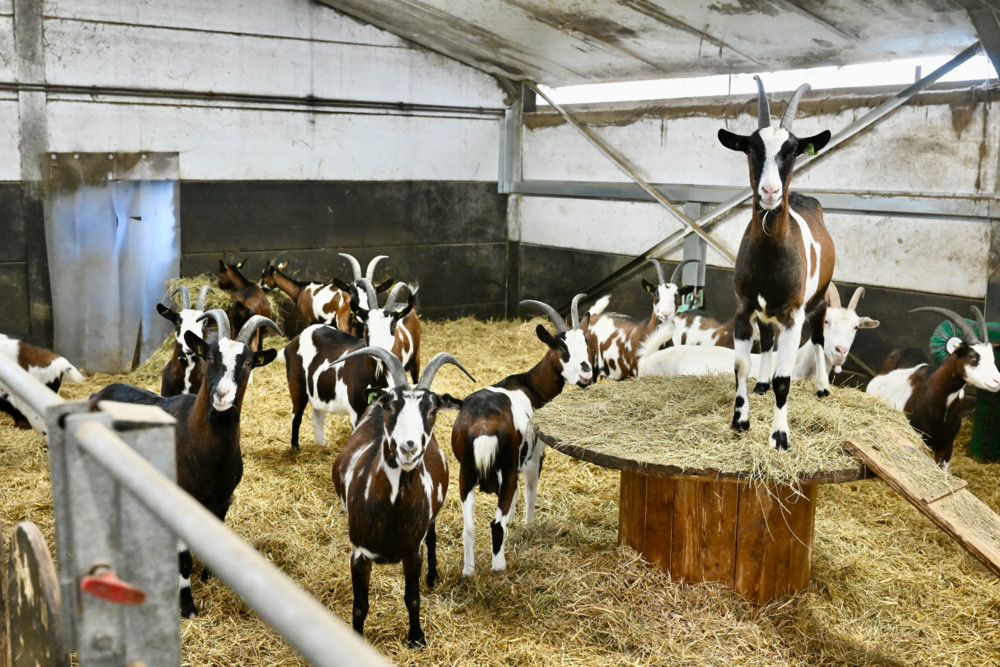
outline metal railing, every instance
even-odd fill
[[[103,404],[100,412],[88,413],[86,402],[67,403],[4,355],[0,355],[0,379],[20,404],[46,417],[56,532],[63,631],[69,649],[77,651],[81,667],[141,662],[150,667],[180,665],[177,540],[181,540],[220,578],[312,665],[384,666],[391,664],[350,628],[229,529],[170,478],[174,476],[174,420],[158,408],[127,404]],[[128,607],[80,592],[81,579],[101,566],[148,593],[144,604]]]

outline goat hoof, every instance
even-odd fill
[[[414,649],[421,649],[425,648],[427,644],[425,636],[422,630],[420,632],[408,637],[408,644],[409,648]]]
[[[819,389],[821,390],[817,390],[817,397],[820,398],[824,398],[830,395],[830,391],[827,389]]]
[[[788,450],[788,433],[784,431],[774,431],[771,436],[771,440],[774,444],[777,451]]]
[[[194,618],[197,614],[197,610],[194,604],[190,589],[182,590],[180,598],[180,613],[183,618]]]
[[[205,582],[215,576],[208,567],[204,567],[202,571],[200,577],[201,582]]]
[[[465,578],[470,578],[474,576],[474,568],[472,567],[467,567],[463,569],[462,573],[462,577]]]
[[[426,577],[426,583],[429,588],[433,588],[435,584],[439,577],[436,571],[429,570]]]
[[[749,421],[750,420],[740,421],[734,418],[731,428],[738,433],[748,431],[750,426]]]
[[[753,392],[759,395],[766,394],[770,388],[770,383],[766,382],[758,382],[755,386]]]

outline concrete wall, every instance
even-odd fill
[[[494,78],[311,1],[189,0],[0,0],[0,155],[0,212],[16,211],[0,220],[0,234],[14,242],[0,250],[0,288],[15,296],[0,325],[48,337],[50,320],[44,238],[39,238],[42,194],[37,185],[40,156],[48,152],[161,151],[180,153],[182,272],[200,271],[227,252],[266,256],[288,250],[293,275],[327,278],[344,273],[335,252],[345,250],[365,259],[379,249],[392,255],[394,276],[424,282],[423,305],[442,314],[491,312],[504,297],[506,247],[506,200],[496,195],[499,124],[504,95]],[[423,275],[424,260],[477,275],[479,290]],[[459,244],[471,245],[471,253],[456,252]],[[350,184],[376,182],[375,190]]]
[[[847,286],[866,285],[871,316],[897,323],[868,338],[881,340],[868,356],[874,364],[890,346],[925,343],[931,330],[909,325],[904,308],[935,304],[968,312],[967,304],[983,302],[990,268],[991,223],[987,220],[826,212],[826,223],[838,249],[834,280]],[[940,89],[920,96],[793,179],[793,190],[829,189],[950,193],[994,197],[997,189],[999,114],[996,85],[989,89]],[[561,303],[680,228],[658,204],[529,197],[520,197],[521,269],[519,280],[523,293]],[[650,182],[745,187],[748,183],[746,157],[723,148],[715,136],[720,127],[748,135],[756,126],[756,101],[721,99],[618,108],[579,108],[572,110],[610,144],[630,158]],[[627,182],[628,178],[555,114],[541,111],[528,115],[523,141],[524,179],[542,179]],[[793,128],[800,137],[826,129],[837,132],[883,101],[885,94],[808,94]],[[714,289],[710,278],[706,305],[727,320],[734,306],[728,261],[709,247],[708,259],[721,289]],[[750,212],[742,206],[721,222],[712,233],[735,254]],[[645,317],[650,302],[636,280],[616,290],[616,309]],[[559,281],[548,279],[550,265],[558,267]],[[773,111],[780,112],[784,105],[771,102]],[[680,259],[679,250],[667,258]]]

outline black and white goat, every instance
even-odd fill
[[[881,398],[894,407],[905,412],[912,426],[922,434],[924,442],[932,450],[935,461],[944,469],[948,469],[953,450],[954,439],[961,425],[964,388],[967,383],[983,391],[996,392],[1000,389],[1000,372],[996,366],[994,347],[989,342],[987,328],[983,314],[972,306],[979,328],[979,336],[967,321],[951,310],[935,307],[921,307],[909,312],[925,311],[941,313],[953,323],[962,335],[950,339],[946,345],[948,356],[940,366],[932,366],[924,352],[917,348],[895,349],[887,358],[878,374],[868,385],[867,392]]]
[[[186,332],[192,332],[200,338],[205,338],[205,323],[202,319],[207,294],[214,291],[209,285],[203,285],[199,291],[194,308],[191,307],[190,293],[186,286],[181,286],[174,291],[171,296],[180,292],[182,296],[182,307],[178,312],[160,302],[156,306],[157,312],[173,324],[175,343],[171,359],[165,364],[161,372],[161,396],[166,397],[196,392],[201,384],[204,372],[204,361],[189,348],[185,340]]]
[[[246,386],[252,369],[270,363],[277,354],[274,349],[254,350],[250,340],[261,327],[268,327],[281,334],[280,328],[270,319],[260,316],[250,317],[233,341],[227,314],[219,308],[202,314],[201,319],[212,319],[218,327],[218,340],[210,344],[195,333],[186,332],[185,341],[190,349],[206,362],[206,371],[197,394],[184,394],[166,398],[128,384],[113,384],[90,396],[90,409],[95,410],[101,400],[157,405],[177,420],[175,435],[177,484],[224,522],[233,494],[242,477],[243,464],[240,446],[240,416]],[[180,552],[181,614],[188,618],[197,614],[189,586],[192,563],[190,552],[185,548]],[[208,575],[207,569],[202,576],[203,581]]]
[[[390,293],[384,306],[364,310],[352,299],[354,311],[362,323],[363,339],[325,325],[312,325],[290,341],[284,351],[289,389],[293,410],[291,447],[298,450],[301,421],[307,403],[312,409],[312,420],[315,442],[319,445],[326,445],[324,426],[326,414],[348,414],[353,428],[368,405],[371,392],[385,386],[386,378],[381,365],[370,357],[356,359],[341,366],[336,364],[344,355],[366,346],[379,347],[393,354],[405,364],[409,363],[414,379],[416,375],[415,349],[419,354],[419,320],[414,316],[416,335],[406,327],[413,303],[399,304],[397,300],[404,286],[401,282]],[[365,277],[358,281],[366,295],[366,303],[376,303],[375,289]]]
[[[376,294],[377,288],[366,278],[362,278],[355,282],[357,289],[352,293],[351,311],[361,330],[361,335],[367,344],[389,350],[401,360],[415,382],[420,370],[420,354],[421,324],[416,309],[417,288],[401,282],[395,284],[389,293],[383,306],[378,306]],[[405,302],[400,300],[400,295],[404,290],[408,294]]]
[[[432,587],[438,578],[437,568],[435,518],[444,501],[448,485],[447,463],[432,432],[439,409],[460,409],[463,402],[446,394],[438,395],[429,388],[439,368],[446,363],[454,364],[475,381],[465,368],[449,354],[439,352],[428,364],[418,382],[411,387],[400,360],[382,348],[366,347],[342,357],[340,361],[348,363],[373,354],[384,364],[391,379],[391,387],[373,402],[333,463],[333,483],[347,515],[351,554],[351,570],[353,590],[353,627],[361,635],[369,609],[369,586],[372,563],[403,563],[405,582],[404,598],[409,617],[408,641],[411,647],[425,646],[426,642],[419,618],[420,599],[419,582],[422,566],[422,545],[427,544],[427,585]]]
[[[815,199],[788,192],[795,158],[802,153],[819,151],[831,139],[829,130],[800,140],[790,132],[799,101],[809,85],[800,86],[789,101],[778,128],[771,128],[768,103],[760,77],[755,77],[758,85],[758,129],[747,137],[720,129],[717,136],[725,148],[747,153],[753,194],[752,218],[744,233],[737,256],[735,272],[736,309],[734,327],[736,387],[732,428],[737,431],[749,430],[749,406],[747,390],[754,320],[760,324],[761,350],[769,351],[773,344],[776,355],[773,386],[775,405],[769,444],[779,450],[788,448],[787,397],[803,323],[809,318],[816,365],[817,396],[829,394],[829,382],[823,357],[823,323],[826,307],[824,295],[832,276],[835,259],[834,244],[824,225],[820,205]],[[766,391],[767,384],[757,383],[756,392]]]
[[[68,360],[25,335],[12,332],[0,332],[0,354],[12,359],[23,369],[54,392],[58,392],[62,382],[80,383],[85,378]],[[12,416],[15,426],[22,429],[32,428],[47,436],[44,416],[38,414],[9,390],[4,384],[0,383],[0,410]]]
[[[348,253],[337,253],[347,260],[351,268],[353,276],[352,282],[348,283],[335,278],[333,284],[347,295],[347,301],[344,307],[344,313],[341,320],[346,326],[341,329],[361,338],[363,325],[356,316],[356,308],[365,311],[377,307],[377,301],[370,299],[367,288],[363,286],[364,281],[373,286],[376,295],[386,291],[392,286],[394,281],[390,278],[375,286],[374,277],[377,266],[383,259],[387,259],[388,255],[378,255],[370,260],[363,275],[358,260],[352,255]]]
[[[219,284],[221,288],[230,291],[232,301],[228,315],[233,330],[241,331],[246,322],[250,320],[253,315],[257,315],[270,319],[272,315],[270,303],[265,293],[257,284],[250,281],[239,272],[246,260],[233,264],[227,264],[224,260],[220,260]],[[252,343],[253,348],[257,350],[262,348],[262,339],[263,332],[257,332]]]
[[[645,290],[653,295],[654,301],[651,315],[648,319],[638,320],[621,315],[603,313],[609,301],[609,296],[602,297],[588,312],[589,316],[583,330],[593,350],[593,362],[596,373],[613,380],[620,380],[636,375],[639,359],[650,352],[657,350],[662,342],[669,340],[673,330],[673,324],[681,297],[693,290],[693,286],[682,286],[677,283],[684,265],[698,260],[685,260],[676,267],[669,282],[665,280],[662,268],[658,260],[651,259],[659,280],[655,285],[643,279],[642,284]]]
[[[542,360],[527,372],[509,376],[492,386],[478,391],[466,397],[452,430],[452,449],[460,464],[459,483],[463,516],[464,576],[474,575],[474,549],[475,529],[473,513],[475,489],[498,495],[498,507],[491,525],[492,543],[492,570],[497,571],[506,569],[504,546],[508,523],[516,502],[519,474],[523,471],[525,478],[525,525],[532,523],[539,479],[545,452],[545,443],[539,440],[529,422],[533,413],[560,393],[567,383],[587,388],[594,379],[587,342],[580,324],[577,307],[581,294],[574,298],[571,312],[573,325],[570,330],[561,316],[549,305],[536,301],[521,301],[522,305],[535,306],[546,312],[557,329],[554,336],[540,323],[536,329],[537,336],[549,348]]]

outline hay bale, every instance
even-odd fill
[[[773,407],[773,395],[751,395],[751,430],[742,436],[731,431],[733,382],[730,376],[710,375],[675,377],[650,377],[618,382],[604,382],[586,391],[566,392],[535,413],[532,422],[541,431],[564,442],[608,455],[650,464],[719,472],[752,481],[789,482],[841,471],[862,472],[863,464],[842,449],[845,440],[862,437],[876,439],[884,426],[890,425],[920,441],[903,414],[857,389],[833,387],[829,398],[817,399],[811,380],[794,382],[789,395],[790,450],[778,452],[767,445]]]

